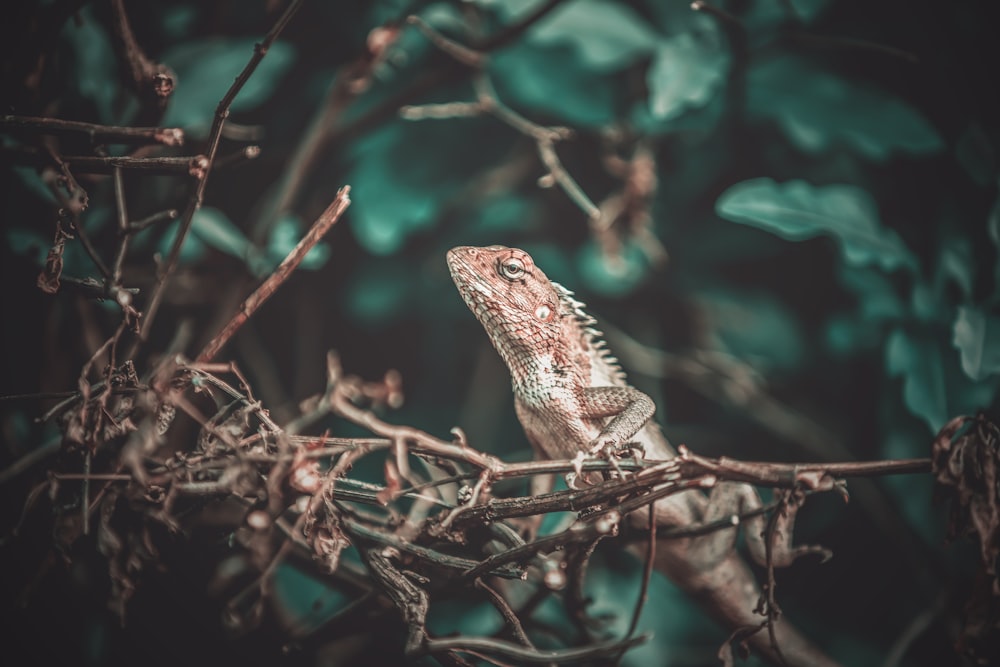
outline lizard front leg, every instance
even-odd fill
[[[589,448],[591,454],[603,453],[609,457],[636,434],[652,417],[655,411],[655,405],[650,397],[644,393],[631,387],[613,386],[598,386],[584,389],[581,403],[582,411],[581,416],[586,419],[597,420],[612,417],[603,427],[599,435],[591,441]]]

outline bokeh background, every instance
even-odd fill
[[[474,447],[514,460],[531,457],[514,415],[506,371],[450,282],[443,255],[453,245],[512,245],[528,250],[544,270],[587,302],[636,386],[655,397],[667,436],[701,454],[778,462],[927,457],[934,433],[953,416],[997,409],[1000,356],[997,43],[989,3],[835,2],[831,0],[718,0],[695,11],[686,0],[566,0],[517,35],[509,30],[544,1],[305,2],[236,100],[220,156],[258,145],[259,157],[233,159],[215,170],[141,364],[152,362],[184,327],[192,354],[230,318],[240,300],[272,270],[344,184],[354,200],[345,217],[226,349],[279,424],[299,415],[299,402],[324,389],[326,351],[336,350],[346,371],[374,379],[395,368],[402,376],[406,403],[385,418],[444,436],[458,424]],[[239,552],[209,515],[161,548],[159,567],[145,567],[123,620],[107,606],[108,569],[94,543],[83,540],[65,558],[51,551],[44,517],[28,515],[17,536],[3,538],[4,646],[27,664],[395,664],[402,661],[402,630],[390,612],[379,625],[331,622],[353,596],[288,563],[279,572],[275,604],[260,626],[237,633],[220,616],[226,593],[207,586]],[[962,665],[955,652],[971,591],[982,587],[974,544],[946,541],[947,509],[933,502],[929,475],[852,481],[849,506],[832,496],[812,498],[800,516],[797,539],[831,547],[833,561],[803,563],[780,575],[778,596],[787,614],[846,665]],[[201,150],[218,101],[284,7],[280,2],[131,2],[127,12],[140,47],[176,74],[176,89],[164,112],[151,116],[128,86],[106,2],[19,3],[5,29],[3,112],[114,125],[151,124],[185,129],[187,144],[155,155],[192,155]],[[1,131],[3,152],[3,364],[0,395],[72,390],[82,365],[119,322],[120,310],[67,292],[45,295],[34,286],[51,241],[57,204],[40,171],[15,150],[33,139]],[[710,665],[725,634],[658,576],[641,624],[656,636],[623,664]],[[611,547],[598,551],[588,584],[595,614],[621,634],[638,593],[641,564]],[[59,435],[57,424],[38,422],[52,399],[0,401],[4,467]],[[135,219],[184,205],[189,180],[129,171],[129,211]],[[431,631],[490,634],[502,623],[490,606],[458,594],[433,607]],[[147,288],[177,229],[168,220],[135,237],[125,264],[126,284]],[[114,248],[114,200],[108,176],[79,177],[91,201],[80,220],[99,249]],[[44,464],[3,483],[3,532],[10,536],[28,491],[45,475]],[[542,158],[540,138],[552,126],[573,130],[550,146],[583,195],[571,197]],[[477,52],[463,62],[434,44],[409,16]],[[85,252],[70,240],[63,272],[80,279],[95,274]],[[573,635],[560,610],[542,607],[535,619],[555,637]],[[361,436],[360,430],[329,418],[314,431]],[[61,140],[61,154],[86,153],[87,143]],[[378,469],[356,471],[377,481]]]

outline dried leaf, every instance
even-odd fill
[[[961,641],[963,651],[981,664],[994,664],[1000,644],[1000,584],[997,577],[1000,554],[1000,487],[1000,428],[981,415],[977,417],[955,417],[941,430],[932,445],[932,469],[935,476],[935,497],[950,502],[949,537],[970,537],[979,540],[983,585],[974,586],[971,599],[966,603]]]
[[[73,238],[62,226],[62,218],[57,221],[53,244],[48,252],[44,267],[37,280],[37,285],[44,293],[55,294],[60,286],[60,278],[63,267],[63,257],[66,239]]]

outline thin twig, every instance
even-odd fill
[[[155,157],[107,156],[56,156],[48,152],[25,146],[3,146],[0,156],[13,163],[42,167],[56,164],[60,169],[71,168],[77,173],[94,174],[111,174],[115,168],[119,168],[164,174],[186,174],[197,177],[209,166],[204,155]]]
[[[232,102],[252,75],[272,44],[302,4],[302,0],[292,0],[275,24],[261,42],[255,45],[254,53],[221,100],[217,108],[209,135],[204,167],[186,207],[172,246],[158,273],[158,277],[150,298],[145,307],[142,325],[139,336],[134,340],[127,357],[134,358],[139,347],[149,336],[158,310],[179,260],[181,249],[187,237],[195,214],[201,207],[209,175],[216,157],[223,127],[229,115]]]
[[[129,233],[136,233],[161,222],[176,220],[179,214],[176,209],[168,209],[150,215],[137,221],[131,222],[128,226]]]
[[[0,128],[12,133],[21,133],[69,137],[84,135],[90,138],[93,143],[118,144],[160,144],[173,147],[184,145],[184,131],[179,128],[109,126],[97,124],[41,117],[5,115],[0,117]]]
[[[111,4],[114,32],[118,39],[115,45],[125,60],[131,77],[130,81],[134,90],[143,101],[149,101],[158,110],[164,109],[175,86],[175,75],[169,68],[162,64],[154,62],[147,57],[136,39],[125,11],[123,0],[112,0]]]
[[[197,361],[202,363],[212,360],[221,349],[236,332],[279,287],[302,261],[305,256],[339,219],[350,204],[350,186],[345,186],[339,190],[335,199],[319,217],[309,231],[289,253],[281,263],[271,274],[241,305],[239,310],[224,328],[214,336],[197,357]]]
[[[112,274],[110,280],[111,285],[120,286],[121,282],[123,266],[129,243],[128,239],[129,221],[124,190],[123,172],[121,167],[114,167],[113,174],[114,191],[119,234],[119,242],[112,268]]]

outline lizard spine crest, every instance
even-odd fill
[[[627,383],[626,374],[620,365],[618,358],[614,356],[608,348],[602,332],[595,327],[597,320],[585,311],[585,304],[574,297],[574,292],[554,281],[550,282],[562,305],[572,316],[579,327],[593,359],[604,366],[609,376],[620,383]]]

